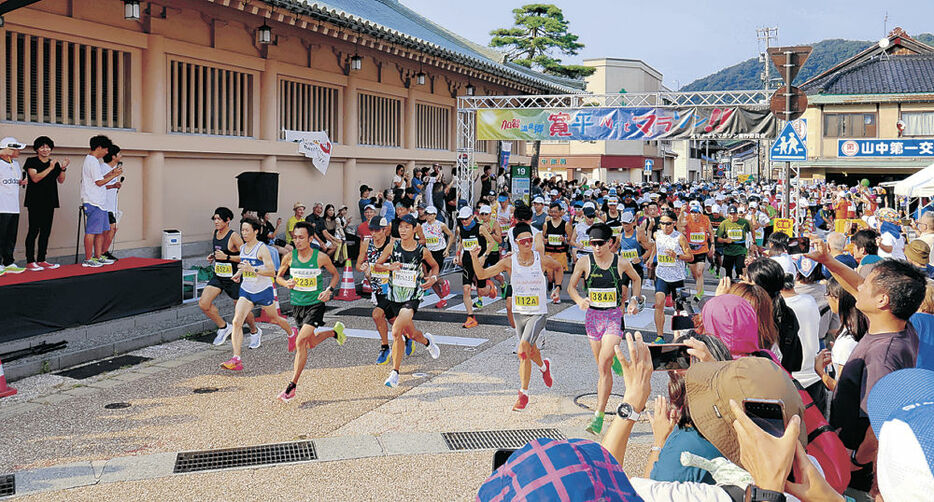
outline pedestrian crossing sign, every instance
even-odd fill
[[[807,146],[792,126],[793,122],[789,121],[785,125],[780,134],[774,142],[770,151],[770,161],[803,161],[807,160]]]

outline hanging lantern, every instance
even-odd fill
[[[350,69],[354,71],[358,71],[362,69],[362,58],[358,54],[354,54],[350,59]]]
[[[258,43],[263,44],[270,44],[272,40],[272,32],[271,27],[268,26],[264,20],[264,24],[257,30]]]
[[[140,8],[140,4],[138,0],[124,0],[125,16],[125,20],[140,20],[141,14]]]

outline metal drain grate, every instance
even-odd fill
[[[547,438],[562,440],[567,438],[559,430],[550,428],[544,429],[499,430],[491,431],[458,432],[444,433],[441,434],[450,450],[473,450],[507,448],[519,448],[531,441],[538,438]]]
[[[251,466],[297,462],[316,460],[317,456],[313,441],[299,441],[246,447],[178,453],[173,473],[183,473]]]
[[[0,497],[3,497],[15,495],[15,475],[10,474],[0,476]]]

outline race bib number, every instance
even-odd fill
[[[612,233],[614,237],[618,236],[621,234],[622,228],[621,226],[615,226],[610,228],[612,228]]]
[[[590,246],[590,240],[588,239],[581,239],[579,242],[580,247],[585,248],[591,247]]]
[[[298,268],[290,270],[292,277],[295,281],[294,291],[307,292],[316,290],[318,285],[318,277],[321,273],[321,269],[313,269]]]
[[[562,245],[564,240],[564,236],[557,234],[548,234],[548,244],[552,246],[558,246]]]
[[[233,267],[231,263],[222,263],[214,262],[214,272],[217,277],[229,278],[233,276]]]
[[[594,307],[607,308],[613,308],[618,306],[617,299],[617,291],[612,288],[595,288],[589,290],[589,295],[590,305]]]
[[[630,260],[634,260],[638,259],[638,254],[636,250],[634,249],[623,249],[621,252],[621,256]]]
[[[728,238],[734,241],[742,241],[744,238],[744,234],[743,229],[739,228],[731,228],[727,230],[727,234]]]
[[[538,295],[515,295],[514,298],[516,306],[521,307],[538,307],[540,304]]]
[[[756,240],[760,240],[764,239],[764,229],[760,228],[757,228],[755,232],[755,236]]]
[[[469,252],[475,248],[479,247],[479,242],[478,238],[466,238],[462,240],[462,244],[463,250]]]
[[[657,256],[657,260],[660,265],[675,265],[676,258],[664,253],[659,253]]]
[[[376,282],[383,283],[387,283],[389,280],[389,271],[375,271],[375,270],[371,272],[371,278]]]
[[[699,244],[704,242],[705,240],[706,234],[703,232],[693,232],[691,233],[690,234],[690,242],[692,243]]]
[[[430,246],[436,246],[440,244],[440,238],[436,236],[430,236],[426,237],[426,244]]]
[[[242,277],[245,283],[246,282],[256,282],[258,278],[258,276],[255,270],[251,271],[247,271],[245,269],[242,273]]]
[[[417,270],[407,270],[404,269],[393,271],[392,276],[392,283],[394,287],[411,288],[415,288],[416,284]]]

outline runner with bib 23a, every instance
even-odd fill
[[[622,368],[615,358],[614,347],[619,344],[625,327],[623,313],[620,308],[622,304],[622,275],[628,276],[633,284],[633,295],[630,299],[628,311],[632,314],[640,311],[641,279],[629,261],[612,252],[611,245],[613,239],[611,227],[601,222],[593,225],[589,230],[589,241],[594,250],[593,255],[585,255],[576,264],[569,283],[568,292],[570,296],[581,309],[586,311],[585,328],[597,366],[599,375],[597,390],[598,400],[595,414],[586,430],[596,435],[602,431],[605,408],[613,386],[611,368],[621,375]],[[578,292],[577,287],[582,277],[585,281],[587,296],[583,298]]]

